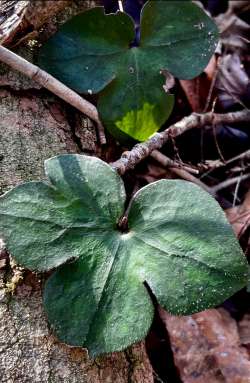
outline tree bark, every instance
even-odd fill
[[[37,275],[17,266],[5,251],[0,241],[0,380],[4,383],[137,383],[154,383],[152,369],[146,353],[144,342],[139,343],[122,352],[100,357],[95,360],[89,358],[86,350],[68,346],[59,342],[50,331],[44,312],[42,304],[42,289],[46,276],[42,274]],[[46,158],[63,153],[72,152],[97,154],[98,150],[96,132],[94,127],[85,116],[23,76],[11,70],[4,65],[0,65],[0,194],[25,181],[44,178],[43,163]],[[25,45],[21,45],[17,52],[32,61],[34,50],[29,48]],[[91,1],[78,2],[73,3],[74,13],[80,3],[81,7],[95,3]],[[72,15],[72,7],[65,10],[68,15]],[[14,32],[9,35],[14,42],[16,36]],[[60,15],[61,20],[65,21],[66,16]]]

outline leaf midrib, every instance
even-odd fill
[[[95,53],[97,54],[92,53],[92,54],[85,52],[78,55],[72,55],[67,58],[63,58],[63,62],[67,61],[71,61],[73,59],[79,59],[85,56],[92,57],[108,57],[117,55],[118,56],[130,50],[129,46],[128,48],[121,51],[117,51],[117,52],[101,54]],[[61,60],[57,58],[57,59],[50,58],[49,61],[50,62],[61,62]],[[83,66],[86,65],[84,62]]]
[[[235,275],[233,275],[229,273],[222,269],[209,265],[205,262],[189,256],[188,255],[184,255],[179,253],[179,249],[176,247],[177,252],[174,249],[174,253],[169,253],[165,251],[161,248],[152,243],[148,242],[143,238],[142,238],[138,235],[134,234],[134,238],[142,242],[146,245],[154,249],[160,251],[158,252],[163,253],[170,258],[172,257],[182,259],[187,259],[193,263],[197,265],[199,265],[208,269],[212,272],[214,273],[215,272],[221,274],[221,275],[240,280],[240,278],[236,278]]]
[[[207,36],[207,32],[200,32],[199,36],[195,35],[186,38],[182,38],[175,40],[154,44],[152,43],[146,43],[145,45],[141,45],[141,47],[145,48],[145,49],[149,47],[151,48],[155,48],[165,46],[163,47],[168,47],[171,45],[189,41],[196,40],[194,41],[201,40],[203,41],[205,36]],[[213,31],[211,37],[215,37]]]
[[[100,308],[101,303],[103,300],[106,293],[105,294],[105,289],[110,279],[111,279],[112,271],[116,262],[117,256],[118,254],[119,256],[119,250],[121,243],[121,239],[117,238],[117,244],[115,250],[113,254],[113,259],[109,270],[107,274],[107,277],[104,283],[99,301],[98,301],[96,309],[92,316],[92,320],[98,312]],[[87,346],[88,344],[88,338],[90,334],[94,321],[90,323],[86,336],[84,344]]]
[[[92,227],[97,230],[105,228],[105,229],[110,230],[113,228],[111,227],[113,226],[109,227],[105,224],[110,223],[110,224],[113,222],[108,221],[104,221],[104,226],[96,226],[96,224],[94,223],[90,225],[86,224],[78,224],[66,226],[56,222],[49,220],[45,219],[41,219],[30,217],[22,216],[18,215],[18,216],[12,214],[0,212],[0,216],[3,216],[12,217],[16,219],[29,220],[37,222],[45,223],[55,225],[53,226],[57,226],[63,229],[67,229],[82,228],[92,228]]]

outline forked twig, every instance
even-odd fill
[[[181,120],[160,133],[157,133],[145,142],[136,145],[129,151],[124,152],[119,160],[112,163],[113,168],[122,176],[127,170],[132,169],[139,163],[151,154],[154,150],[159,149],[172,137],[176,137],[193,128],[200,128],[206,125],[225,123],[233,123],[246,121],[250,121],[250,110],[242,110],[242,111],[223,114],[218,114],[211,112],[200,114],[194,113],[187,117],[185,117]]]

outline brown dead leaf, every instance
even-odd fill
[[[183,90],[193,111],[198,113],[203,111],[206,105],[212,81],[215,75],[216,77],[217,61],[215,54],[211,59],[208,65],[205,69],[203,73],[199,76],[191,80],[180,80],[180,83]]]
[[[213,309],[192,315],[180,317],[173,316],[160,309],[160,315],[168,331],[174,356],[175,364],[179,371],[180,376],[183,383],[250,383],[250,363],[248,353],[241,345],[236,323],[234,319],[223,309]]]
[[[204,72],[207,76],[207,77],[211,82],[214,77],[216,73],[218,61],[218,57],[217,59],[216,55],[213,55],[207,66],[204,71]]]
[[[239,333],[241,341],[241,343],[249,348],[249,354],[250,352],[250,314],[248,313],[246,314],[245,314],[239,323]]]
[[[245,12],[250,9],[250,4],[248,0],[243,1],[237,0],[238,1],[232,0],[234,1],[229,1],[229,6],[227,12],[216,17],[215,20],[219,29],[220,33],[220,38],[221,42],[226,49],[229,49],[247,51],[249,42],[249,32],[250,28],[249,23],[246,22],[239,17],[241,13]]]
[[[242,97],[246,94],[249,83],[249,78],[238,54],[234,53],[232,54],[228,54],[224,56],[220,59],[219,71],[216,83],[216,87],[219,93],[219,99],[223,104],[227,103],[237,102],[241,103]]]
[[[236,235],[239,239],[242,236],[250,225],[250,189],[246,194],[244,200],[242,204],[228,209],[226,210],[226,214],[228,219],[231,224]]]

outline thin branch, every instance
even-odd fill
[[[235,189],[233,202],[232,207],[235,207],[237,201],[239,189],[241,182],[243,173],[242,175],[242,171],[240,175],[240,176],[237,181]]]
[[[230,159],[225,161],[224,163],[219,160],[213,162],[213,163],[207,171],[200,176],[200,179],[206,177],[216,169],[223,167],[224,167],[237,161],[241,160],[241,162],[244,162],[244,160],[249,160],[250,158],[250,150],[248,150]]]
[[[250,121],[250,110],[242,110],[242,111],[223,114],[216,114],[212,112],[201,114],[194,113],[178,122],[172,125],[161,133],[157,133],[148,140],[134,146],[131,151],[124,152],[119,160],[112,164],[113,168],[120,174],[124,174],[127,170],[132,169],[140,162],[151,154],[154,150],[159,149],[167,142],[169,138],[174,138],[193,128],[199,128],[203,126],[222,123],[232,123]],[[38,67],[0,45],[0,60],[14,69],[24,74],[52,92],[74,107],[88,116],[97,123],[101,143],[106,143],[103,127],[98,114],[97,108],[92,104],[49,74]]]
[[[197,174],[199,174],[199,170],[196,169],[188,166],[180,162],[175,161],[171,159],[157,150],[154,150],[151,154],[150,156],[156,160],[158,162],[164,167],[173,168],[177,168],[182,169],[190,173]]]
[[[217,62],[217,66],[214,73],[209,90],[208,96],[207,97],[206,104],[203,111],[204,113],[208,111],[209,107],[212,97],[213,92],[215,87],[216,82],[218,77],[220,65],[221,65],[221,58],[219,57]]]
[[[250,159],[250,149],[246,151],[226,161],[226,163],[221,166],[223,166],[227,165],[233,162],[240,160],[246,160]]]
[[[215,186],[210,188],[211,192],[215,194],[219,191],[235,184],[236,183],[238,183],[240,179],[240,182],[246,180],[250,178],[250,174],[244,174],[246,175],[241,175],[237,177],[231,178],[224,181]]]
[[[212,126],[213,135],[215,144],[215,145],[221,161],[224,163],[225,163],[225,159],[222,153],[218,140],[217,136],[216,127],[213,123]]]
[[[121,175],[130,169],[132,169],[139,163],[151,154],[155,150],[159,149],[172,137],[176,137],[193,128],[200,128],[206,125],[225,123],[234,123],[246,121],[250,122],[250,110],[243,110],[238,112],[233,112],[225,114],[218,114],[211,112],[200,114],[194,113],[187,117],[172,125],[167,129],[160,133],[157,133],[148,140],[133,147],[131,151],[124,152],[119,160],[111,164],[114,169]]]
[[[175,174],[179,177],[195,184],[199,186],[203,189],[209,193],[213,196],[216,197],[216,192],[215,192],[208,186],[197,178],[192,175],[185,170],[184,169],[170,168],[170,171]]]
[[[103,127],[98,114],[97,108],[91,103],[84,99],[79,95],[55,78],[35,65],[29,62],[23,58],[17,55],[6,48],[0,45],[0,61],[8,65],[13,69],[18,71],[22,73],[36,82],[43,87],[49,90],[56,95],[80,111],[85,114],[97,123],[98,130],[100,142],[101,144],[105,144],[106,140]]]

